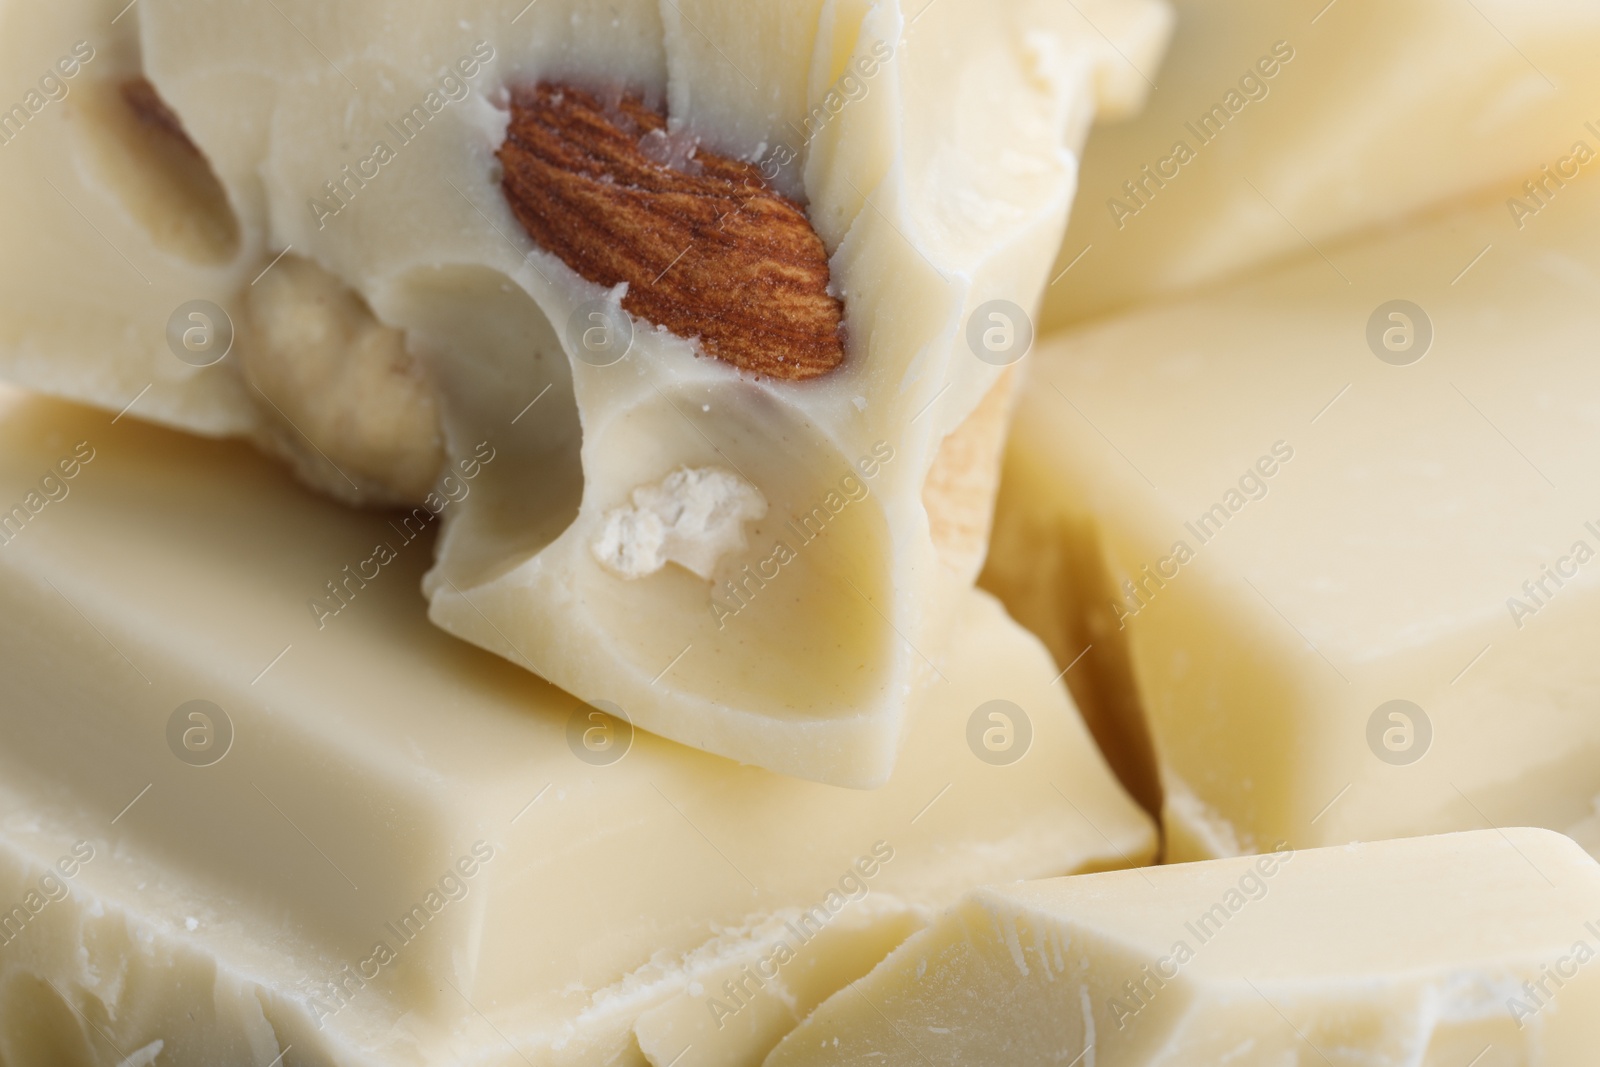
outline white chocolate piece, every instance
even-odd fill
[[[90,842],[96,857],[0,951],[0,1055],[8,1065],[84,1061],[23,1053],[27,1040],[109,1050],[71,1011],[80,1008],[128,1055],[163,1040],[162,1067],[271,1062],[291,1044],[301,1064],[624,1064],[685,1067],[757,1061],[805,1012],[974,884],[1150,862],[1154,828],[1115,783],[1082,727],[1045,651],[985,594],[967,592],[939,683],[916,697],[903,760],[888,784],[870,793],[805,782],[700,753],[624,726],[511,665],[431,628],[415,592],[429,552],[409,519],[357,513],[300,489],[276,466],[242,446],[210,444],[88,408],[13,398],[0,418],[0,499],[24,511],[0,528],[0,917],[75,840]],[[1032,739],[1012,762],[968,745],[971,716],[995,699],[1025,710]],[[489,492],[497,455],[456,476],[472,495]],[[307,597],[330,604],[314,619]]]
[[[1283,1065],[1492,1065],[1496,1067],[1584,1067],[1600,1044],[1600,867],[1567,838],[1545,830],[1510,829],[1408,839],[1092,875],[981,889],[899,948],[868,976],[832,997],[773,1052],[766,1067],[820,1066],[922,1067],[975,1063],[1034,1065],[1092,1062],[1099,1067],[1279,1067]]]
[[[0,4],[0,65],[20,79],[50,79],[51,93],[34,83],[38,110],[7,96],[0,122],[0,190],[30,207],[0,219],[0,310],[0,374],[11,381],[106,408],[170,425],[207,435],[250,436],[260,416],[239,374],[186,364],[169,349],[167,316],[193,300],[227,303],[256,276],[248,268],[267,252],[257,231],[239,218],[228,194],[209,167],[175,150],[169,138],[152,136],[124,100],[120,87],[142,74],[138,23],[133,11],[113,25],[115,3],[75,0],[40,11],[19,3]]]
[[[1563,198],[1567,184],[1585,181],[1600,155],[1600,71],[1591,59],[1600,45],[1600,10],[1584,0],[1406,0],[1397,4],[1373,0],[1180,0],[1173,49],[1152,80],[1158,84],[1137,121],[1097,129],[1085,152],[1078,204],[1051,277],[1073,266],[1048,292],[1041,328],[1051,329],[1196,287],[1265,262],[1329,247],[1343,238],[1473,194],[1500,197],[1508,220],[1520,219],[1530,234],[1544,228],[1543,205]]]
[[[324,410],[319,397],[264,411],[228,360],[195,371],[167,351],[160,309],[203,297],[239,319],[240,298],[287,248],[349,287],[416,354],[442,420],[450,479],[480,441],[496,448],[495,487],[448,509],[438,565],[425,584],[435,623],[580,694],[609,696],[633,709],[638,726],[724,756],[815,780],[868,788],[889,778],[911,693],[938,678],[929,667],[977,554],[970,538],[944,557],[923,494],[943,441],[979,407],[1013,354],[970,349],[968,322],[991,300],[1033,309],[1065,225],[1081,142],[1099,105],[1124,113],[1140,98],[1170,22],[1161,0],[1105,0],[1073,6],[1046,0],[813,0],[783,4],[717,0],[544,1],[519,13],[485,0],[449,5],[287,0],[242,8],[183,0],[138,5],[110,28],[117,4],[75,0],[42,14],[8,3],[5,18],[29,25],[4,45],[6,66],[31,71],[80,37],[111,41],[81,77],[143,72],[207,159],[240,227],[239,253],[221,266],[172,261],[123,207],[117,173],[66,164],[85,123],[41,115],[7,151],[0,191],[37,200],[34,183],[50,178],[69,201],[2,223],[0,373],[39,389],[142,415],[210,433],[253,434],[280,415]],[[845,364],[812,382],[755,379],[621,310],[622,289],[602,292],[527,238],[506,203],[495,153],[505,136],[509,88],[544,79],[627,85],[666,105],[676,140],[766,165],[776,186],[801,197],[830,257],[831,289],[845,302]],[[744,551],[729,532],[650,574],[641,529],[610,528],[614,516],[679,469],[731,470],[768,503],[765,517],[743,519]],[[393,428],[415,426],[426,399],[396,387],[396,412],[342,421],[361,430],[349,450],[411,473],[427,448],[397,449]],[[364,482],[310,425],[295,444],[322,487]],[[597,357],[588,340],[598,318],[617,347]],[[594,547],[641,555],[609,569]],[[432,511],[454,490],[438,484],[423,500]],[[94,259],[93,287],[79,291],[84,259]],[[987,511],[987,499],[957,502],[960,513]],[[951,481],[981,495],[990,478]]]
[[[1600,386],[1591,340],[1600,330],[1600,187],[1572,186],[1536,232],[1518,234],[1497,197],[1409,230],[1300,260],[1197,298],[1164,304],[1059,337],[1033,364],[1010,449],[986,584],[1049,643],[1063,667],[1094,645],[1067,677],[1089,676],[1120,701],[1102,720],[1144,710],[1150,743],[1147,776],[1162,786],[1169,858],[1182,859],[1258,851],[1283,838],[1308,846],[1504,825],[1539,825],[1558,830],[1592,822],[1600,790],[1599,660],[1585,651],[1600,637],[1600,471],[1593,401]],[[1125,745],[1112,761],[1137,764],[1137,745]]]

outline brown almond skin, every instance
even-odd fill
[[[120,88],[122,97],[142,122],[176,139],[192,152],[198,154],[198,150],[186,134],[181,122],[146,78],[138,77],[124,82]]]
[[[829,271],[825,248],[799,205],[772,190],[754,165],[696,149],[679,168],[647,155],[644,144],[665,148],[666,119],[632,92],[606,100],[574,86],[546,82],[513,91],[509,131],[499,152],[507,201],[529,236],[584,278],[605,287],[629,283],[622,304],[631,314],[685,338],[698,339],[705,353],[753,374],[787,380],[812,379],[827,373],[843,361],[842,303],[828,293]]]

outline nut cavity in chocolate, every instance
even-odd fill
[[[161,97],[147,78],[137,77],[123,82],[119,90],[124,101],[146,127],[159,131],[179,143],[190,152],[198,155],[199,151],[185,132],[181,121]]]

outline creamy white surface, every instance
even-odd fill
[[[183,1018],[198,1003],[253,1005],[254,1063],[264,1067],[289,1043],[313,1063],[638,1063],[637,1040],[658,1067],[694,1043],[679,1066],[747,1061],[774,1043],[807,1007],[868,967],[928,914],[976,883],[1149,862],[1153,827],[1108,775],[1041,647],[980,593],[967,593],[953,648],[934,663],[945,680],[918,698],[902,764],[885,787],[868,792],[804,782],[694,751],[639,731],[616,762],[582,760],[622,734],[574,698],[429,626],[415,584],[428,562],[428,536],[409,541],[401,520],[352,512],[296,486],[284,471],[240,445],[205,442],[85,408],[12,398],[0,422],[0,500],[39,508],[0,549],[0,781],[0,904],[28,872],[23,860],[84,837],[100,851],[73,885],[74,904],[51,904],[17,942],[0,947],[0,1040],[22,1041],[40,979],[51,979],[77,1008],[115,1011],[95,1019],[128,1051],[166,1038],[165,1064],[217,1063],[195,1051],[236,1025],[227,1018]],[[702,1035],[723,980],[770,954],[784,924],[818,903],[831,904],[826,931],[723,1028]],[[967,745],[968,717],[993,699],[1012,700],[1032,719],[1032,747],[1009,767],[982,762]],[[212,701],[233,724],[232,745],[213,766],[190,766],[169,745],[169,720],[190,700]],[[399,956],[337,1010],[330,984],[369,961],[380,939]],[[827,895],[878,843],[892,851],[852,900]],[[391,928],[420,903],[431,913],[420,934],[400,942]],[[488,847],[456,900],[442,878]],[[72,478],[53,472],[86,441]]]
[[[1280,837],[1310,845],[1506,824],[1566,828],[1591,817],[1600,782],[1600,666],[1587,650],[1600,630],[1600,470],[1591,459],[1600,436],[1600,370],[1592,355],[1600,290],[1600,186],[1573,185],[1527,233],[1517,233],[1497,198],[1390,237],[1332,248],[1234,285],[1060,336],[1035,364],[1010,447],[991,570],[1020,619],[1047,633],[1070,614],[1132,658],[1128,680],[1146,714],[1166,795],[1170,854],[1185,858],[1267,847]],[[1433,329],[1431,351],[1408,367],[1384,363],[1367,344],[1368,320],[1394,298],[1420,304]],[[1079,558],[1104,579],[1096,597],[1043,577],[1064,559]],[[1428,742],[1419,727],[1378,712],[1393,699],[1420,706],[1432,728]]]
[[[1508,829],[1455,834],[1170,866],[980,889],[897,950],[870,975],[828,1001],[767,1058],[768,1067],[819,1064],[927,1065],[978,1062],[1026,1065],[1092,1060],[1099,1067],[1278,1067],[1299,1064],[1444,1066],[1473,1063],[1503,1067],[1577,1067],[1590,1061],[1600,1036],[1599,867],[1571,841],[1545,830]]]
[[[1174,46],[1153,78],[1149,105],[1133,123],[1099,127],[1088,147],[1073,219],[1051,277],[1091,248],[1049,292],[1043,318],[1053,328],[1217,280],[1266,261],[1292,256],[1473,194],[1527,198],[1524,182],[1546,182],[1545,165],[1587,182],[1600,152],[1600,73],[1591,59],[1600,45],[1600,10],[1584,0],[1336,0],[1178,0]],[[1571,150],[1579,140],[1587,144],[1588,162],[1573,163]],[[1174,149],[1180,141],[1194,154],[1185,162]],[[1561,197],[1559,174],[1545,191]]]
[[[220,263],[189,261],[158,248],[147,220],[127,208],[129,171],[85,162],[80,145],[109,135],[68,98],[9,145],[0,191],[44,208],[6,223],[4,374],[35,387],[143,416],[210,433],[256,434],[262,417],[225,362],[195,373],[165,350],[164,319],[181,301],[205,297],[228,309],[283,249],[314,260],[360,294],[384,324],[405,330],[436,388],[451,461],[488,438],[500,449],[494,488],[454,510],[427,588],[435,623],[588,697],[629,703],[642,727],[709,751],[816,780],[866,787],[886,781],[902,736],[908,696],[931,679],[923,652],[940,647],[951,595],[971,578],[938,558],[921,492],[942,440],[974,410],[1000,372],[967,349],[966,320],[997,297],[1033,309],[1064,225],[1082,139],[1098,106],[1125,112],[1137,102],[1166,35],[1168,10],[1155,0],[1105,0],[1076,9],[1043,0],[765,3],[546,0],[519,13],[499,3],[427,4],[145,0],[111,26],[118,4],[80,0],[41,12],[8,4],[5,65],[31,71],[82,37],[102,49],[81,83],[143,71],[180,117],[221,181],[241,232],[236,254]],[[628,84],[667,106],[674,125],[725,155],[782,159],[775,182],[801,196],[827,247],[850,338],[845,366],[814,383],[756,381],[639,321],[628,357],[601,368],[570,353],[569,321],[616,302],[527,240],[503,200],[494,153],[504,135],[508,86],[549,78]],[[725,554],[712,583],[675,566],[632,581],[605,570],[590,550],[610,513],[678,467],[732,467],[767,499],[768,517],[749,526],[750,552]],[[780,584],[727,619],[729,582],[770,558],[780,540],[798,554]],[[837,485],[887,453],[865,499],[849,504]],[[805,549],[785,527],[814,513],[829,526],[825,545]]]

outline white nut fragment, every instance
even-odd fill
[[[632,506],[614,509],[604,516],[602,531],[592,547],[596,559],[611,573],[631,581],[654,573],[673,562],[708,581],[722,556],[745,548],[744,522],[762,519],[768,511],[767,500],[757,488],[727,469],[707,468],[673,470],[659,485],[640,486],[632,492]]]
[[[240,345],[241,366],[264,417],[260,444],[290,461],[301,480],[348,503],[384,505],[421,502],[445,463],[438,402],[417,360],[406,349],[404,333],[379,321],[358,294],[312,261],[292,254],[285,256],[246,291],[251,330]]]

